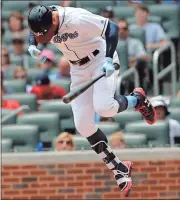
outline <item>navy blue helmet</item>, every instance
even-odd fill
[[[52,22],[52,9],[49,7],[41,5],[40,5],[33,7],[28,16],[28,25],[31,31],[39,35],[43,35],[51,28]]]

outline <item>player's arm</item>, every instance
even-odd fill
[[[47,58],[43,56],[44,57],[40,57],[40,55],[41,51],[37,48],[38,42],[37,42],[35,37],[33,33],[31,32],[30,31],[29,38],[29,46],[28,50],[30,54],[33,58],[38,59],[40,63],[41,63],[45,62]]]
[[[30,31],[29,38],[29,45],[32,45],[37,46],[38,44],[38,42],[37,42],[33,33],[33,32]]]
[[[117,46],[118,42],[118,28],[117,24],[111,21],[108,21],[108,24],[105,32],[106,46],[106,61],[102,68],[105,73],[106,71],[106,77],[108,77],[112,75],[112,74],[115,70],[115,68],[113,64],[113,56]]]
[[[107,26],[105,34],[106,42],[106,57],[114,58],[113,57],[114,53],[116,49],[118,42],[118,26],[115,22],[109,21]]]

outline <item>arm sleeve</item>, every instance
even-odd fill
[[[111,21],[109,21],[108,24],[105,34],[106,40],[106,57],[110,57],[113,58],[114,53],[116,49],[118,42],[118,27],[116,23]]]
[[[31,32],[30,31],[29,38],[29,45],[33,45],[37,46],[38,44],[33,33]]]

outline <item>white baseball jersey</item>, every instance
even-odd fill
[[[68,60],[75,61],[83,58],[87,56],[91,57],[93,51],[97,49],[102,51],[106,52],[106,42],[104,38],[106,29],[108,24],[108,19],[94,14],[88,11],[81,8],[66,7],[54,6],[58,9],[60,22],[58,34],[51,39],[51,43],[55,45],[64,55]],[[117,63],[119,63],[117,54],[115,59]]]

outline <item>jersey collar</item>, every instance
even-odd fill
[[[65,8],[60,6],[57,6],[57,8],[59,12],[59,31],[60,29],[63,24],[65,16]]]

